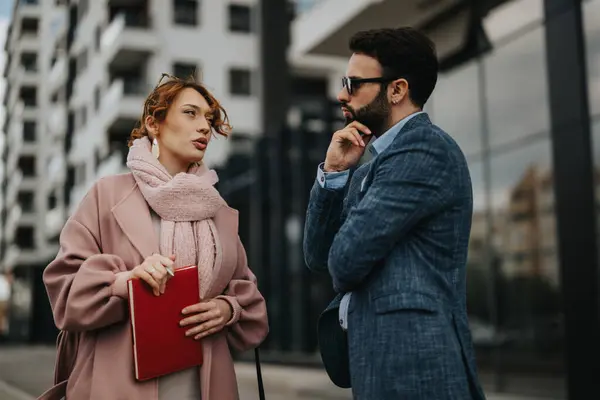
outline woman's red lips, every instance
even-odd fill
[[[205,138],[200,138],[193,141],[194,146],[199,150],[205,150],[207,146],[208,142],[209,141]]]

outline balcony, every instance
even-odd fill
[[[305,56],[348,57],[350,53],[348,46],[348,40],[355,32],[376,27],[395,27],[408,25],[422,29],[436,44],[439,58],[444,59],[460,51],[465,44],[469,27],[471,13],[470,2],[463,0],[404,0],[402,2],[395,0],[313,0],[311,1],[299,1],[298,7],[305,3],[298,11],[301,11],[292,24],[292,41],[290,55],[293,59],[300,59]]]
[[[48,88],[50,93],[54,93],[57,89],[65,84],[67,78],[68,72],[67,58],[63,55],[61,55],[54,64],[51,69],[48,79]]]
[[[8,182],[6,190],[5,207],[9,209],[17,204],[17,200],[18,194],[23,178],[22,172],[18,168],[16,171],[7,176]]]
[[[7,217],[4,228],[5,229],[4,233],[4,237],[8,243],[14,242],[16,230],[22,215],[21,209],[19,205],[15,204],[9,209]]]
[[[105,131],[116,129],[121,130],[121,128],[130,131],[135,123],[140,117],[145,99],[149,89],[142,79],[130,77],[126,78],[115,78],[101,102],[101,114],[104,125]]]
[[[46,187],[48,188],[59,187],[65,184],[66,176],[66,169],[67,169],[65,157],[63,155],[61,150],[54,148],[52,151],[53,156],[48,162],[46,172]]]
[[[20,153],[23,147],[23,140],[24,128],[22,119],[13,117],[11,121],[9,130],[8,135],[8,149],[10,153],[8,157],[7,162],[8,166],[12,166],[11,157]]]
[[[2,262],[5,270],[9,270],[13,269],[16,265],[18,261],[20,254],[20,249],[15,245],[9,246],[4,255]],[[14,238],[14,231],[12,235]],[[7,238],[6,240],[8,243],[9,241]]]
[[[101,48],[102,56],[110,68],[121,68],[140,63],[146,60],[161,45],[157,35],[150,29],[147,19],[136,18],[132,13],[127,13],[123,12],[116,15],[102,35],[101,40]]]
[[[49,132],[52,137],[59,137],[65,134],[67,127],[67,110],[65,104],[56,103],[51,106],[51,111],[48,118],[48,128]]]
[[[45,232],[44,232],[47,237],[53,237],[59,234],[64,224],[66,219],[65,210],[59,206],[47,212],[45,218]]]
[[[121,154],[117,153],[112,153],[109,157],[100,163],[96,175],[96,179],[99,179],[105,176],[115,175],[123,172],[126,168],[122,162]]]
[[[23,117],[24,107],[23,103],[19,101],[11,112],[10,117],[9,125],[6,133],[7,135],[7,139],[6,144],[10,152],[18,152],[20,149],[20,145],[23,140]]]

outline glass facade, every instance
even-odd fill
[[[468,305],[479,368],[487,390],[561,398],[565,397],[564,326],[560,295],[560,283],[554,199],[546,49],[542,0],[510,1],[489,14],[485,22],[486,31],[492,43],[492,49],[477,59],[442,74],[429,106],[434,122],[450,133],[460,145],[468,159],[473,182],[474,211],[468,263]]]

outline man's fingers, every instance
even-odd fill
[[[346,127],[348,128],[352,127],[365,134],[366,135],[371,135],[371,130],[363,124],[357,121],[353,121]]]
[[[349,141],[353,144],[358,147],[362,147],[364,142],[362,140],[358,132],[355,128],[346,128],[338,132],[338,138],[342,140]]]
[[[364,147],[365,145],[365,143],[359,132],[356,128],[353,128],[349,130],[360,144],[360,146]]]

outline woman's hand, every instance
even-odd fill
[[[135,267],[132,271],[132,278],[142,279],[144,281],[153,289],[153,293],[157,296],[164,293],[167,281],[173,273],[174,256],[169,257],[165,257],[158,254],[153,254],[145,259],[142,264]]]
[[[186,336],[190,336],[195,335],[194,339],[198,340],[212,334],[220,331],[232,317],[233,311],[230,305],[226,300],[220,299],[212,299],[212,300],[195,304],[187,307],[182,310],[182,314],[190,316],[181,320],[180,325],[183,326],[197,325],[186,331]]]

